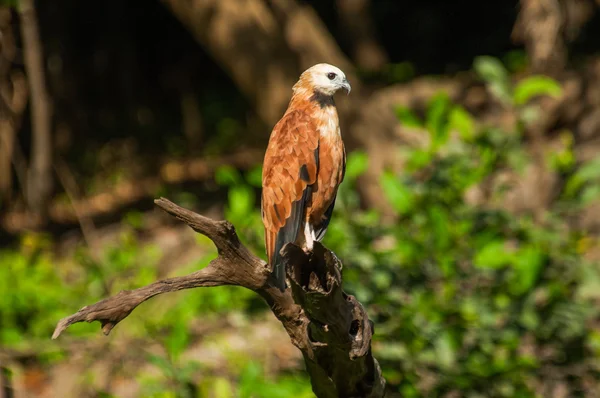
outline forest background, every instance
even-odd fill
[[[182,292],[147,301],[105,339],[94,324],[77,324],[56,341],[48,339],[57,321],[84,305],[124,290],[205,267],[215,254],[210,242],[153,208],[153,199],[163,195],[206,216],[231,220],[247,245],[264,258],[263,235],[259,212],[261,162],[271,129],[286,107],[293,83],[304,69],[318,62],[332,63],[346,72],[354,90],[337,99],[349,165],[325,244],[344,261],[344,289],[362,301],[375,325],[373,351],[382,366],[390,397],[595,397],[600,386],[600,2],[592,0],[449,1],[335,0],[181,0],[105,2],[3,0],[0,20],[0,397],[140,397],[312,397],[302,358],[262,300],[241,288],[223,287]]]

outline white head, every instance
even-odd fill
[[[298,82],[295,87],[295,89],[299,88],[306,89],[312,89],[312,91],[331,96],[340,89],[344,89],[349,94],[351,90],[350,84],[346,78],[345,74],[338,68],[332,65],[324,63],[320,63],[311,67],[302,73]]]

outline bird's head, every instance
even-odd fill
[[[298,82],[295,87],[296,88],[310,89],[316,93],[331,96],[336,93],[339,89],[344,89],[349,94],[351,90],[351,87],[344,73],[338,68],[332,65],[324,63],[320,63],[311,67],[302,73]]]

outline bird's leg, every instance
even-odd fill
[[[312,252],[313,248],[313,243],[316,239],[315,231],[309,221],[307,220],[305,224],[304,233],[304,237],[305,245],[303,245],[303,248],[305,252]]]

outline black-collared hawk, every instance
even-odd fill
[[[284,292],[286,288],[286,271],[279,252],[286,243],[294,243],[307,251],[312,250],[314,241],[319,241],[323,238],[331,218],[339,185],[344,178],[346,155],[340,131],[338,115],[333,96],[340,89],[344,89],[349,95],[351,87],[343,72],[335,66],[322,63],[313,66],[302,73],[298,81],[293,87],[293,93],[286,112],[272,130],[263,165],[261,210],[265,233],[266,252],[276,281],[276,286]]]

